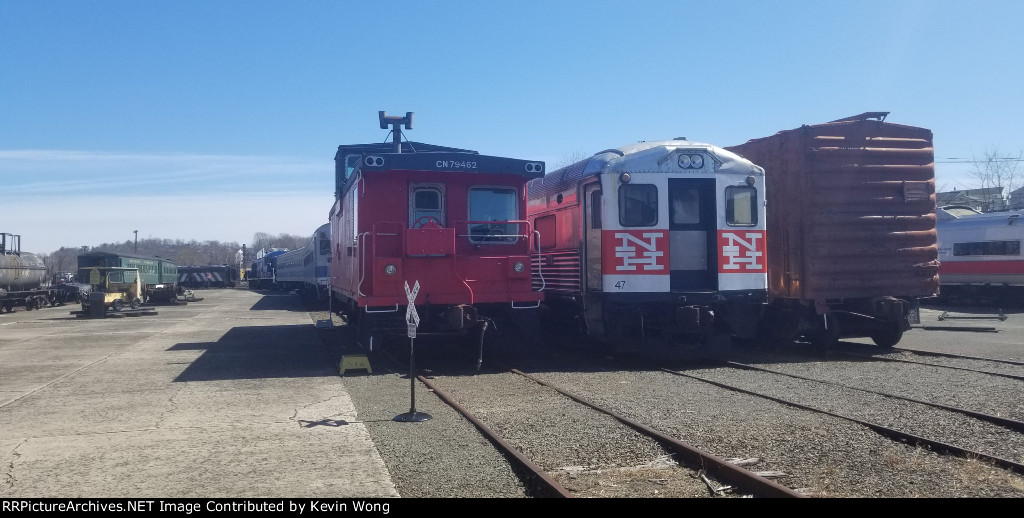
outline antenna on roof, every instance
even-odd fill
[[[392,128],[395,153],[401,153],[401,127],[404,123],[405,129],[412,129],[413,116],[413,112],[407,112],[405,117],[391,116],[387,116],[386,111],[379,111],[380,129],[388,129],[389,124]]]
[[[848,117],[832,121],[829,123],[834,123],[851,122],[862,121],[870,119],[876,119],[883,122],[890,112],[866,112],[861,114]]]

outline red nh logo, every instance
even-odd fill
[[[719,230],[718,238],[719,258],[718,273],[737,273],[766,272],[764,230]]]

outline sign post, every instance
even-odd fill
[[[416,332],[420,319],[415,307],[415,300],[420,288],[419,282],[415,281],[413,288],[411,290],[408,283],[409,282],[405,281],[404,288],[408,303],[406,315],[407,331],[410,341],[410,365],[409,376],[411,384],[411,406],[408,412],[396,416],[393,420],[401,422],[421,422],[433,418],[427,413],[416,411],[415,402],[415,386],[416,382],[415,373],[414,341],[416,336]]]

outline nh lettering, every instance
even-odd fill
[[[665,266],[658,264],[658,259],[664,255],[663,251],[657,250],[656,240],[664,234],[660,232],[642,233],[643,239],[637,237],[628,233],[616,232],[614,237],[621,241],[615,248],[615,255],[622,260],[616,267],[616,271],[636,271],[638,265],[642,265],[644,270],[664,270]],[[636,255],[639,247],[644,250],[640,256]]]
[[[763,239],[763,232],[742,232],[742,236],[735,232],[721,232],[721,255],[723,262],[721,269],[725,271],[736,271],[740,270],[753,271],[764,271],[764,264],[757,261],[763,256],[763,252],[758,250],[764,246],[759,244],[759,240]]]

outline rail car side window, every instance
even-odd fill
[[[593,229],[601,229],[602,227],[601,203],[602,191],[600,190],[596,190],[591,193],[591,196],[589,208],[591,221],[591,225]]]
[[[726,223],[733,226],[753,226],[757,224],[757,194],[755,188],[747,186],[731,186],[726,188],[725,192],[726,210]]]
[[[976,242],[954,243],[953,248],[953,256],[970,256],[993,255],[1020,255],[1020,241],[985,241],[983,242]]]
[[[345,179],[349,178],[354,171],[356,166],[362,158],[362,155],[347,155],[345,158]]]
[[[658,223],[658,197],[657,186],[650,184],[624,184],[619,187],[619,221],[622,226],[652,226]]]
[[[476,243],[515,243],[518,239],[519,224],[506,223],[517,219],[518,215],[517,190],[511,188],[483,187],[469,189],[469,202],[468,213],[470,230],[469,235],[470,241]]]
[[[441,187],[436,185],[424,185],[420,186],[413,186],[410,190],[410,220],[409,222],[410,228],[419,228],[428,222],[432,222],[444,228],[445,224],[444,217],[443,195],[443,191]]]

